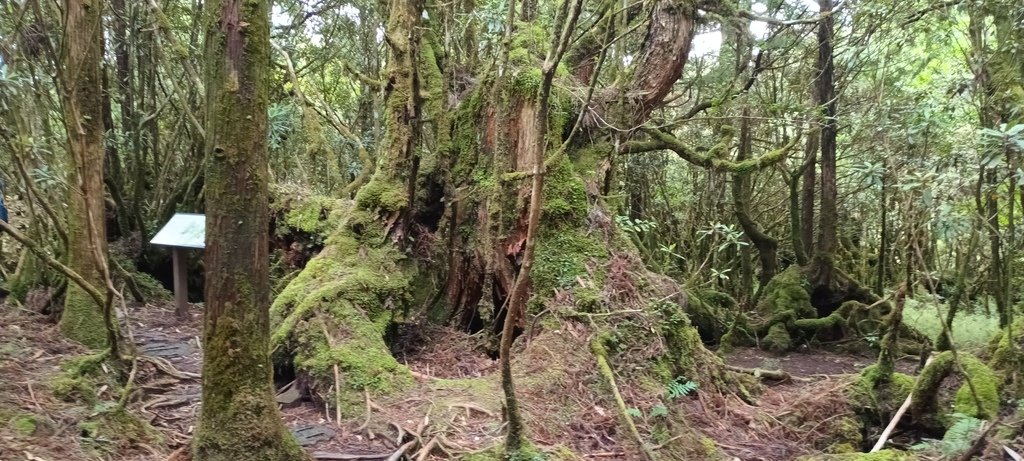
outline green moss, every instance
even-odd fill
[[[356,202],[359,207],[366,210],[377,210],[384,213],[392,212],[400,210],[408,205],[408,199],[405,186],[400,183],[384,179],[379,175],[374,175],[367,184],[360,188],[356,196]]]
[[[1018,319],[1012,323],[1011,329],[1013,338],[1006,334],[1006,329],[1002,330],[993,340],[993,344],[990,346],[991,354],[989,365],[996,373],[1003,385],[1012,385],[1016,388],[1006,390],[1016,398],[1024,397],[1024,384],[1020,378],[1024,376],[1024,360],[1021,356],[1021,352],[1024,347],[1024,319]]]
[[[916,414],[934,414],[938,409],[937,395],[941,383],[952,374],[962,375],[960,368],[969,376],[978,400],[976,400],[966,379],[955,394],[953,412],[981,419],[990,419],[997,416],[999,409],[998,378],[989,367],[972,355],[963,353],[958,353],[954,361],[953,351],[946,351],[936,356],[928,366],[922,370],[913,392],[912,411]],[[943,415],[939,415],[945,424],[949,422]],[[956,367],[957,360],[961,367]]]
[[[774,323],[769,329],[768,333],[761,341],[761,346],[768,350],[779,352],[788,351],[792,346],[792,339],[784,323]]]
[[[58,377],[49,382],[48,385],[55,397],[66,401],[81,400],[88,401],[93,400],[96,392],[95,387],[90,381],[80,378]]]
[[[898,409],[914,388],[915,378],[901,373],[893,373],[889,382],[881,382],[882,374],[877,364],[874,364],[865,368],[860,374],[858,379],[850,389],[850,402],[863,411],[868,411],[874,414],[890,414]]]
[[[598,291],[593,288],[578,288],[574,290],[575,304],[576,309],[581,312],[591,313],[600,312],[603,304],[603,301]]]
[[[35,415],[23,414],[14,417],[8,422],[8,426],[15,434],[26,437],[32,436],[35,432],[37,428],[37,421]]]
[[[817,316],[817,312],[811,303],[810,295],[807,290],[808,284],[798,266],[792,266],[778,274],[767,284],[761,299],[758,303],[757,310],[763,315],[770,316],[779,312],[792,311],[800,318],[812,318]]]
[[[543,76],[540,68],[536,67],[529,67],[518,71],[514,74],[511,84],[511,91],[513,95],[526,99],[536,98],[543,81]]]
[[[570,162],[565,158],[549,166],[545,179],[543,214],[545,222],[553,226],[571,228],[580,228],[585,224],[589,211],[589,205],[584,183],[574,171]]]
[[[272,347],[278,349],[278,362],[282,355],[290,356],[298,370],[312,378],[314,386],[324,399],[336,403],[348,416],[361,412],[364,390],[379,394],[391,393],[412,383],[410,371],[393,358],[384,338],[396,309],[403,307],[411,300],[411,284],[415,270],[398,249],[384,238],[384,226],[367,211],[352,210],[326,242],[326,246],[287,286],[275,300],[271,309]],[[336,392],[328,392],[335,384],[335,365],[342,376],[340,399]]]
[[[706,437],[701,437],[700,442],[701,447],[706,457],[705,459],[716,459],[719,454],[718,446],[713,439]]]
[[[107,331],[103,316],[102,309],[87,293],[76,284],[69,282],[65,296],[64,309],[59,323],[62,333],[69,338],[95,350],[99,350],[105,348],[107,344]],[[98,287],[103,285],[93,284]]]
[[[598,171],[601,169],[601,164],[614,152],[614,146],[608,143],[593,143],[582,148],[570,151],[570,158],[573,163],[574,170],[585,179],[589,181],[599,179]]]
[[[578,284],[577,277],[593,281],[599,285],[603,282],[602,275],[596,272],[592,275],[588,269],[588,264],[599,268],[609,255],[607,248],[593,236],[587,235],[575,228],[563,229],[554,229],[546,226],[541,232],[536,251],[535,264],[531,273],[533,292],[536,296],[549,297],[555,288],[567,288]]]
[[[323,196],[314,196],[302,200],[284,213],[284,223],[294,229],[313,235],[325,235],[337,227],[338,223],[335,219],[331,219],[333,210],[341,209],[340,200]]]
[[[697,330],[693,327],[689,317],[675,302],[661,301],[654,306],[661,314],[661,334],[665,341],[667,350],[664,359],[668,361],[672,369],[670,380],[680,376],[692,379],[703,376],[707,370],[702,369],[698,353],[703,350],[703,344]]]
[[[696,294],[701,300],[710,305],[722,309],[734,309],[737,305],[736,300],[730,295],[726,293],[709,289],[697,291]]]
[[[723,298],[716,298],[714,291],[705,291],[698,295],[691,293],[686,293],[686,312],[691,322],[696,328],[704,342],[711,343],[718,341],[725,333],[725,329],[729,321],[731,307],[735,307],[735,301],[723,307],[719,304],[727,301]],[[706,302],[703,297],[705,295],[718,302],[715,304]],[[728,295],[724,295],[727,299],[732,300]]]
[[[543,58],[546,54],[551,42],[551,36],[544,26],[536,22],[529,23],[517,21],[515,32],[512,37],[511,50],[523,49],[538,58]]]
[[[793,334],[799,333],[798,326],[794,321],[803,320],[817,320],[817,312],[811,303],[810,295],[807,289],[808,285],[799,266],[791,266],[774,277],[766,286],[764,292],[757,306],[757,310],[763,317],[771,319],[757,330],[766,334],[761,343],[762,347],[776,351],[785,351],[793,347],[794,341]]]
[[[831,435],[826,451],[830,453],[853,453],[858,451],[857,447],[863,443],[862,426],[860,420],[854,417],[841,417],[834,424],[830,424],[829,431]]]
[[[503,446],[497,445],[481,451],[466,454],[460,457],[464,461],[497,461],[502,460]]]
[[[530,53],[530,51],[524,48],[515,48],[510,51],[508,57],[510,65],[514,67],[526,67],[538,64],[535,59]]]
[[[160,433],[147,423],[125,410],[116,408],[111,410],[97,412],[84,421],[79,422],[78,427],[85,439],[92,439],[115,443],[118,450],[136,446],[141,443],[157,445],[161,444],[163,439]]]
[[[67,401],[80,401],[92,404],[96,399],[96,380],[94,376],[108,356],[105,352],[100,354],[79,356],[67,359],[60,364],[61,373],[47,383],[55,397]]]

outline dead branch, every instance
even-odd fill
[[[730,365],[726,365],[726,369],[733,372],[753,375],[754,377],[788,382],[788,381],[809,382],[812,381],[809,378],[795,377],[782,370],[774,370],[759,368],[747,368]]]

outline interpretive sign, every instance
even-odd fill
[[[172,247],[172,255],[176,312],[179,317],[186,317],[188,312],[187,289],[187,263],[185,249],[205,249],[205,215],[188,213],[177,213],[161,228],[149,243],[156,245]]]
[[[153,238],[150,243],[157,245],[201,249],[205,248],[205,215],[200,214],[182,213],[176,213]]]

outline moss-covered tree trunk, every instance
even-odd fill
[[[269,0],[215,0],[205,3],[207,108],[206,143],[206,216],[204,350],[202,408],[194,441],[194,458],[198,461],[271,460],[300,460],[307,459],[282,422],[273,396],[272,371],[269,354],[268,184],[267,117],[270,54],[269,31]]]
[[[290,360],[316,397],[339,405],[344,415],[363,412],[364,393],[389,393],[411,382],[410,372],[390,354],[383,335],[394,322],[422,316],[488,335],[492,347],[504,338],[513,352],[530,315],[557,311],[556,306],[593,312],[629,305],[642,309],[643,316],[663,326],[664,345],[650,358],[669,379],[684,375],[713,388],[725,383],[720,362],[701,345],[696,329],[687,321],[688,304],[677,283],[646,271],[633,246],[611,220],[604,199],[614,136],[596,125],[567,87],[586,87],[570,75],[571,62],[548,69],[552,82],[549,104],[540,103],[544,64],[554,33],[537,25],[518,23],[505,63],[483,66],[471,88],[454,90],[462,84],[443,80],[459,67],[458,57],[444,56],[433,31],[436,12],[415,2],[392,2],[386,32],[390,55],[385,73],[384,134],[373,179],[358,191],[355,202],[337,201],[325,221],[326,245],[276,299],[272,311],[275,328],[272,340],[282,360]],[[596,89],[589,110],[631,126],[640,125],[661,105],[682,73],[698,18],[695,3],[687,0],[659,0],[649,8],[650,25],[631,81],[621,88]],[[531,205],[538,205],[533,267],[526,269]],[[504,321],[508,305],[525,306],[507,325]],[[585,326],[594,330],[620,327],[603,321]],[[576,142],[566,142],[567,133],[579,121]],[[531,273],[518,290],[513,289],[523,270]],[[647,341],[642,335],[621,333],[631,341]],[[510,369],[519,376],[523,371],[513,358]],[[333,375],[335,366],[341,378],[338,386]],[[534,174],[540,161],[544,177]],[[322,208],[315,207],[314,228]],[[552,153],[544,160],[542,145]]]
[[[818,45],[816,93],[818,97],[818,103],[822,111],[820,140],[821,195],[817,244],[815,250],[818,255],[832,255],[838,248],[837,220],[838,222],[836,178],[837,122],[836,118],[837,106],[834,78],[834,66],[832,44],[834,20],[832,16],[833,0],[819,0],[819,5],[823,18],[818,26]]]
[[[104,150],[104,136],[101,62],[102,58],[102,0],[67,0],[64,5],[64,40],[62,46],[62,69],[58,72],[69,151],[73,167],[68,174],[68,266],[96,288],[106,286],[103,272],[107,250],[106,245],[103,178]],[[111,341],[104,315],[104,307],[93,300],[83,289],[73,283],[68,285],[63,312],[60,323],[61,329],[68,337],[96,349],[103,348]]]

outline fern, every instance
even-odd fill
[[[695,382],[682,377],[678,377],[666,386],[666,392],[667,396],[671,401],[690,394],[698,389],[699,385]]]
[[[947,457],[956,455],[962,453],[970,448],[974,439],[983,428],[985,421],[960,413],[953,413],[954,423],[945,433],[942,440],[935,440],[927,439],[921,443],[911,446],[911,449],[920,451],[925,450],[935,450]]]
[[[666,406],[661,404],[658,404],[651,408],[650,413],[650,417],[655,418],[655,417],[666,416],[668,415],[668,410]]]
[[[626,410],[626,413],[630,416],[634,418],[640,418],[643,416],[642,411],[635,407],[633,407]]]

